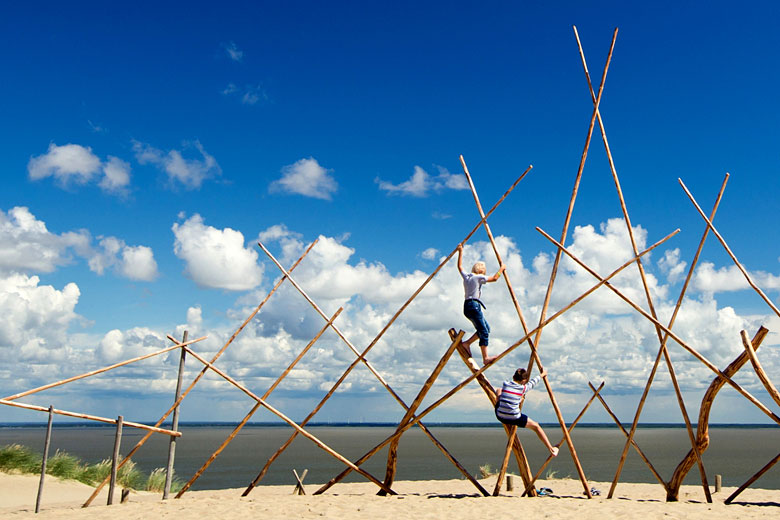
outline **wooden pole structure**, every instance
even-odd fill
[[[600,280],[597,284],[547,319],[536,329],[530,331],[526,335],[497,356],[494,360],[475,371],[468,377],[424,410],[418,414],[417,418],[410,421],[404,429],[411,427],[420,419],[436,408],[474,380],[478,380],[485,370],[492,366],[525,342],[530,337],[537,332],[538,328],[546,326],[604,284],[610,279],[618,274],[625,268],[633,263],[633,258],[615,270],[605,278]],[[403,432],[399,432],[390,436],[360,458],[356,464],[361,464]],[[347,469],[341,474],[333,478],[320,488],[315,494],[320,494],[339,481],[347,474]],[[651,251],[678,233],[678,229],[641,253],[643,255]],[[251,489],[251,487],[242,495],[246,496]],[[357,360],[353,363],[357,365]]]
[[[705,365],[709,369],[722,378],[729,384],[775,422],[780,425],[780,418],[770,410],[751,394],[730,378],[721,371],[705,357],[699,353],[673,332],[655,319],[607,281],[604,285],[648,320],[661,327],[671,338]],[[537,228],[543,235],[560,248],[571,258],[597,279],[603,280],[600,275],[591,269],[572,253],[564,247],[556,242],[555,239],[539,228]]]
[[[57,409],[53,409],[54,414],[101,422],[111,424],[115,424],[116,420],[103,417]],[[126,421],[125,424],[130,427],[146,430],[152,433],[159,433],[174,436],[180,436],[181,433],[140,423]],[[44,407],[0,399],[0,404],[37,411],[49,412],[49,409]]]
[[[668,491],[668,486],[650,461],[634,440],[632,438],[631,444],[656,478],[663,487]],[[599,393],[598,398],[602,405],[624,435],[628,438],[629,432],[625,430],[621,422],[613,412],[604,399]],[[596,396],[596,390],[589,381],[589,386]]]
[[[4,400],[10,401],[45,390],[53,388],[68,383],[98,374],[145,359],[169,352],[176,349],[181,348],[178,344],[171,347],[165,348],[152,353],[137,357],[106,367],[69,378],[9,396],[4,398]],[[195,343],[204,340],[207,336],[202,337],[188,342],[187,345]]]
[[[212,363],[216,362],[243,329],[254,317],[281,285],[286,277],[284,276],[277,281],[272,289],[265,298],[234,333],[220,350],[211,360]],[[161,424],[189,393],[205,374],[207,370],[205,367],[194,379],[181,395],[177,401],[163,415],[156,424],[157,427]],[[147,434],[135,445],[120,463],[120,468],[139,450],[151,436]],[[108,477],[98,485],[93,493],[85,502],[81,507],[88,507],[90,504],[108,482]],[[293,271],[314,246],[318,242],[315,239],[307,248],[289,270],[289,273]],[[174,341],[179,346],[178,342]]]
[[[773,311],[780,318],[780,311],[759,287],[755,283],[731,250],[721,235],[703,212],[693,196],[680,178],[678,181],[697,210],[712,231],[718,239],[736,266],[744,276],[748,284],[754,289]]]
[[[180,498],[195,482],[235,437],[252,416],[261,406],[258,401],[252,408],[243,419],[217,449],[197,471],[193,476],[181,489],[177,494],[175,498]],[[291,371],[322,335],[343,310],[341,306],[323,327],[275,381],[262,397],[266,400],[281,382]]]
[[[547,392],[570,452],[574,464],[586,494],[588,498],[592,498],[589,485],[578,457],[573,441],[570,436],[550,383],[545,373],[543,378]],[[524,332],[528,333],[528,329],[509,277],[508,272],[504,271],[504,279],[511,298]],[[472,179],[462,155],[460,159],[480,216],[484,217],[484,213]],[[483,224],[498,262],[502,265],[502,259],[495,242],[492,232],[488,223],[484,220]],[[536,347],[536,342],[529,339],[529,345],[532,355],[539,367],[541,373],[545,372]],[[525,467],[524,471],[530,473],[529,469]],[[634,251],[637,256],[638,251]]]
[[[702,397],[697,424],[697,443],[699,447],[699,451],[703,453],[709,447],[709,417],[711,408],[717,394],[726,383],[721,377],[716,376]],[[685,477],[695,462],[695,455],[691,449],[678,465],[669,481],[667,495],[667,501],[678,501],[679,491]],[[749,360],[747,352],[743,352],[722,371],[732,378]],[[752,341],[753,350],[757,350],[769,332],[763,325],[758,330]]]
[[[754,482],[775,465],[780,459],[780,454],[778,454],[761,469],[755,474],[751,477],[734,492],[725,500],[725,504],[731,504],[733,500]]]
[[[293,468],[293,473],[297,482],[294,490],[292,494],[302,495],[306,495],[305,490],[303,486],[303,481],[307,475],[308,469],[305,469],[300,477],[298,476],[297,471]]]
[[[47,465],[47,462],[51,439],[53,415],[53,405],[50,405],[49,410],[48,422],[44,445],[44,449],[42,458],[41,473],[38,490],[35,507],[35,513],[39,513],[42,496]]]
[[[560,243],[565,243],[583,171],[592,137],[595,122],[609,67],[616,40],[618,30],[615,28],[610,48],[603,71],[598,93],[597,100],[591,118],[583,151],[581,157],[561,235]],[[544,322],[549,304],[561,257],[560,251],[557,251],[552,268],[549,282],[540,314],[539,323]],[[533,342],[535,346],[539,344],[541,336],[542,328],[537,326],[537,332]],[[534,361],[532,355],[529,360],[527,369],[530,377]]]
[[[397,429],[400,430],[403,425],[409,421],[421,404],[423,400],[456,349],[460,345],[464,332],[460,331],[452,341],[449,347],[445,352],[423,385],[401,420]],[[388,454],[386,474],[384,482],[386,486],[390,487],[393,483],[396,471],[398,443],[401,437],[396,437],[391,443],[388,450]],[[463,467],[462,471],[466,476],[484,496],[488,496],[488,492]],[[384,495],[383,489],[378,494]],[[455,465],[462,469],[459,463]]]
[[[357,471],[371,481],[378,485],[381,489],[385,489],[389,494],[393,495],[398,494],[385,485],[366,471],[352,464],[349,460],[344,457],[313,435],[305,430],[291,419],[261,398],[252,392],[243,385],[209,362],[190,349],[185,347],[190,354],[203,364],[206,368],[210,369],[234,386],[259,403],[265,408],[291,426],[299,433],[313,442],[324,451],[346,465]]]
[[[176,446],[175,437],[170,437],[168,457],[166,468],[166,476],[163,493],[163,500],[168,499],[172,482],[174,471],[175,450]],[[186,356],[186,352],[183,348],[180,353],[177,381],[175,392],[174,402],[178,402],[181,392],[182,382]],[[178,404],[173,412],[172,425],[172,430],[178,431],[178,426],[180,409]],[[186,329],[183,333],[182,344],[187,342],[188,332]]]
[[[603,381],[593,395],[589,399],[576,418],[568,427],[569,433],[571,433],[585,413],[600,391],[604,388],[605,382]],[[534,484],[541,474],[542,472],[553,459],[552,455],[548,455],[544,462],[533,477],[528,485],[526,485],[523,495],[530,494],[535,491]],[[553,446],[560,448],[566,439],[562,437],[560,441]]]
[[[513,445],[513,439],[516,435],[517,429],[517,425],[510,425],[509,432],[508,442],[507,442],[504,455],[495,486],[493,493],[493,496],[499,496],[503,480],[506,474],[507,468]]]
[[[399,316],[436,275],[449,261],[457,251],[456,247],[438,266],[397,311],[361,354],[364,357],[374,346]],[[242,496],[247,496],[266,474],[272,464],[295,439],[294,433],[268,460],[259,473],[243,492]],[[516,180],[512,185],[493,206],[484,218],[474,226],[470,233],[459,244],[465,243],[481,226],[483,221],[494,212],[532,168],[530,165]],[[302,421],[304,425],[316,414],[359,362],[362,358],[358,357],[346,370],[311,413]],[[419,427],[433,440],[438,447],[443,448],[432,436],[424,425],[420,424]]]
[[[120,414],[116,422],[116,430],[114,446],[112,457],[112,462],[110,476],[110,481],[107,501],[107,505],[112,505],[117,477],[119,455],[122,433],[123,418]]]
[[[744,348],[749,357],[755,372],[769,394],[776,403],[780,406],[780,393],[769,378],[762,366],[757,356],[746,331],[742,330],[740,333]]]
[[[661,345],[636,411],[630,432],[626,443],[623,449],[616,473],[611,486],[608,498],[613,496],[630,444],[633,439],[643,407],[656,373],[662,354],[665,359],[674,383],[679,402],[682,403],[682,399],[678,389],[677,383],[666,346],[669,337],[666,333],[661,340]],[[670,320],[668,328],[672,328],[675,322],[694,272],[708,235],[709,229],[705,228],[690,266]],[[711,218],[715,216],[730,176],[726,173],[712,209]],[[701,473],[703,483],[706,483],[706,478],[701,460],[701,456],[695,438],[692,442],[692,450]],[[689,434],[692,435],[687,413],[683,413]],[[705,496],[709,496],[709,487],[706,486]],[[671,497],[667,486],[667,498]],[[684,404],[680,404],[682,410],[684,410]]]

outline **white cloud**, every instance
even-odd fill
[[[421,254],[422,258],[423,258],[427,260],[434,260],[439,253],[439,250],[435,248],[431,247],[424,250]]]
[[[127,246],[124,241],[114,237],[105,237],[100,240],[99,249],[93,252],[88,263],[91,270],[99,275],[103,275],[106,269],[111,268],[117,274],[126,278],[139,281],[154,281],[158,275],[157,265],[151,249],[145,246]]]
[[[31,180],[35,181],[48,177],[54,177],[61,186],[66,187],[72,184],[83,185],[93,180],[102,170],[103,176],[97,185],[105,192],[115,194],[126,195],[128,186],[130,182],[130,166],[125,162],[113,156],[109,156],[107,161],[102,162],[98,156],[93,153],[91,148],[75,144],[68,144],[61,146],[51,143],[46,154],[30,158],[28,165],[28,173]]]
[[[329,174],[330,170],[324,168],[313,158],[299,160],[293,164],[282,168],[282,177],[270,184],[269,191],[303,195],[304,196],[326,200],[331,200],[333,195],[337,190],[337,184],[334,178]]]
[[[132,141],[136,159],[140,164],[153,164],[165,173],[171,186],[182,185],[186,190],[199,189],[204,181],[221,175],[221,169],[214,157],[207,153],[198,140],[191,143],[185,143],[185,150],[194,148],[199,152],[201,159],[186,159],[179,150],[171,150],[166,152],[139,141]]]
[[[237,96],[243,104],[254,105],[262,101],[267,101],[269,97],[262,84],[252,85],[245,85],[241,88],[234,83],[230,83],[222,90],[222,94],[226,96]]]
[[[681,276],[686,272],[687,262],[680,260],[680,251],[678,247],[674,249],[665,251],[663,257],[658,261],[658,265],[662,272],[666,274],[669,282],[674,283],[680,280]]]
[[[223,48],[224,48],[228,56],[232,61],[239,62],[243,61],[243,51],[238,48],[235,42],[231,41],[231,42],[223,44]]]
[[[387,192],[390,194],[406,195],[416,197],[427,197],[431,191],[439,192],[445,189],[453,189],[457,190],[468,189],[467,181],[464,175],[460,174],[452,174],[444,168],[438,166],[439,174],[436,176],[431,176],[421,167],[415,166],[414,171],[411,178],[399,184],[395,184],[376,178],[375,182],[379,185],[379,189]]]
[[[172,229],[175,236],[174,249],[175,255],[186,262],[185,273],[200,286],[238,291],[247,290],[257,286],[261,282],[263,270],[257,263],[258,254],[253,247],[245,248],[243,233],[229,228],[220,230],[204,224],[203,218],[196,214],[182,223],[174,223]]]

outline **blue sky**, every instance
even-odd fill
[[[626,2],[499,3],[445,2],[344,3],[290,2],[205,5],[136,3],[120,8],[102,3],[13,5],[0,16],[0,54],[5,71],[0,93],[0,234],[1,352],[14,362],[0,370],[3,396],[168,345],[164,335],[188,330],[208,337],[203,352],[214,352],[268,291],[279,271],[254,244],[259,236],[288,266],[311,240],[322,237],[300,279],[328,314],[346,305],[340,326],[358,348],[366,346],[390,316],[479,220],[464,181],[458,155],[464,156],[487,209],[530,163],[534,169],[489,221],[502,245],[529,322],[537,320],[554,250],[533,228],[559,236],[593,109],[571,26],[577,24],[594,83],[598,83],[614,27],[620,29],[600,108],[632,221],[647,247],[679,226],[681,233],[647,260],[659,306],[668,317],[704,225],[676,182],[681,177],[708,213],[726,171],[732,174],[715,226],[776,305],[780,286],[780,251],[774,243],[775,195],[780,188],[780,134],[778,5],[773,2],[657,2],[638,5]],[[587,397],[586,381],[604,379],[623,420],[630,420],[657,347],[646,321],[606,295],[584,304],[542,338],[547,365],[565,411],[573,416]],[[709,238],[680,330],[722,367],[740,353],[738,330],[780,324],[767,305],[744,285],[721,246]],[[461,289],[453,262],[376,348],[372,364],[410,401],[446,346],[446,328],[470,326],[460,314]],[[322,324],[299,296],[288,289],[276,296],[222,362],[249,386],[263,391]],[[604,274],[628,258],[625,230],[601,139],[596,129],[583,176],[568,241]],[[170,357],[99,381],[29,399],[36,404],[63,403],[89,413],[154,420],[169,403],[176,362]],[[294,417],[301,419],[353,358],[330,332],[315,360],[307,361],[275,399]],[[402,413],[364,369],[323,413],[322,420],[391,420]],[[192,398],[184,420],[236,420],[252,406],[245,398],[211,378]],[[497,350],[521,337],[504,286],[495,283],[485,291]],[[465,390],[437,419],[491,420],[491,413],[476,390]],[[677,348],[687,398],[694,409],[712,376]],[[552,310],[586,290],[590,278],[569,265],[559,279]],[[725,391],[716,420],[765,421],[733,393]],[[647,420],[678,422],[663,407],[674,402],[666,376]],[[520,349],[488,374],[496,384],[528,358]],[[482,257],[495,269],[483,231],[467,247],[467,261]],[[759,354],[767,367],[780,367],[774,331]],[[540,391],[531,412],[542,421],[554,418]],[[0,420],[40,420],[35,414],[3,408]],[[443,379],[439,395],[464,377],[461,367]],[[758,395],[763,391],[753,375],[740,380]],[[635,272],[622,283],[636,290]]]

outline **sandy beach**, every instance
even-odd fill
[[[47,477],[40,514],[34,515],[38,476],[0,474],[0,516],[6,518],[77,519],[112,519],[120,515],[125,520],[154,518],[177,519],[208,518],[337,518],[344,520],[363,518],[382,519],[417,518],[508,518],[520,516],[554,519],[653,518],[707,519],[728,517],[739,519],[776,517],[780,512],[780,490],[747,489],[732,506],[722,502],[735,488],[725,488],[713,496],[713,504],[706,504],[701,487],[684,486],[678,503],[665,503],[663,489],[658,484],[619,484],[614,500],[606,499],[609,483],[591,482],[591,486],[601,491],[602,495],[589,500],[584,497],[581,483],[577,480],[559,479],[539,481],[537,488],[547,487],[553,490],[552,495],[536,498],[519,498],[520,490],[504,491],[500,497],[480,497],[470,483],[464,480],[424,481],[398,481],[392,487],[400,494],[392,497],[376,497],[376,486],[370,483],[339,484],[323,495],[311,496],[318,486],[306,483],[307,496],[292,495],[293,486],[259,486],[247,497],[241,498],[242,489],[231,489],[187,492],[182,499],[161,500],[160,494],[132,492],[127,503],[107,506],[105,492],[88,508],[80,508],[81,503],[91,494],[91,488],[79,483]],[[493,490],[494,479],[480,481],[487,490]]]

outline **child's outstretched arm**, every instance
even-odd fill
[[[502,263],[498,271],[491,277],[486,280],[486,282],[495,282],[500,278],[501,274],[502,273],[506,270],[506,266]]]
[[[457,265],[459,272],[463,272],[462,263],[462,256],[463,248],[462,244],[457,245],[458,256],[457,261]]]

